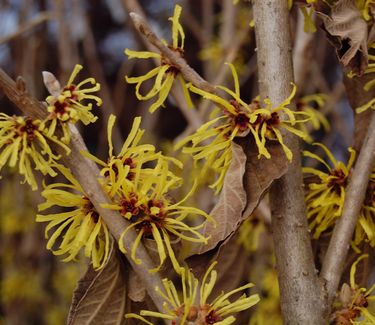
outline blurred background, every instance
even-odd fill
[[[143,116],[142,127],[148,131],[144,140],[171,154],[171,141],[191,132],[198,115],[180,106],[181,96],[177,93],[170,97],[165,106],[152,115],[147,112],[150,102],[137,101],[134,94],[134,86],[126,84],[124,75],[137,76],[150,70],[154,63],[150,60],[128,60],[124,53],[125,48],[145,50],[144,42],[134,30],[128,17],[128,10],[135,10],[140,5],[157,34],[169,41],[171,36],[169,18],[177,1],[167,0],[100,0],[0,0],[0,67],[14,78],[21,76],[25,80],[28,92],[40,100],[44,100],[48,94],[43,84],[41,71],[51,71],[64,85],[75,64],[80,63],[84,68],[78,78],[94,77],[101,85],[100,95],[104,105],[92,111],[100,117],[97,122],[81,129],[89,150],[101,158],[106,159],[107,146],[106,125],[109,114],[114,114],[119,118],[113,135],[117,148],[126,136],[135,115]],[[0,324],[64,324],[75,285],[86,269],[87,261],[82,259],[74,263],[64,263],[45,248],[44,225],[34,222],[38,204],[42,202],[39,192],[31,192],[28,186],[19,184],[23,180],[14,171],[4,167],[1,171],[0,191]],[[239,71],[242,98],[247,102],[257,95],[256,47],[254,34],[250,23],[252,16],[250,3],[242,0],[235,6],[232,0],[186,0],[177,2],[183,6],[181,22],[186,33],[185,57],[188,63],[212,83],[233,86],[230,71],[224,62],[233,62]],[[321,110],[331,123],[332,130],[328,133],[321,129],[313,133],[314,139],[325,143],[339,159],[347,160],[347,147],[353,143],[352,133],[354,122],[342,81],[342,73],[332,48],[320,30],[313,34],[303,33],[303,18],[296,8],[292,12],[292,33],[294,42],[295,70],[299,96],[316,93],[326,93],[330,98]],[[275,313],[273,324],[280,323],[278,300],[270,237],[270,228],[266,202],[257,210],[262,217],[255,216],[247,221],[241,237],[255,239],[244,247],[252,264],[250,279],[259,284],[267,305],[258,308],[271,318]],[[0,91],[0,111],[9,114],[20,114]],[[208,211],[215,200],[209,194],[195,203]],[[208,103],[196,103],[200,111],[206,112]]]

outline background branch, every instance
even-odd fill
[[[298,139],[290,133],[284,133],[283,136],[287,145],[293,151],[293,160],[287,173],[273,184],[270,191],[270,199],[272,215],[272,226],[281,299],[281,307],[285,324],[324,324],[324,305],[321,293],[321,287],[316,273],[305,211],[299,144]],[[275,105],[284,100],[290,95],[293,76],[289,20],[287,5],[287,1],[273,0],[253,0],[258,61],[260,94],[262,98],[268,97]]]
[[[329,305],[330,305],[338,289],[339,284],[344,268],[345,262],[358,218],[365,196],[370,174],[374,166],[375,156],[375,112],[372,112],[371,122],[368,128],[366,137],[363,144],[346,192],[342,215],[336,223],[324,261],[321,273],[321,277],[326,281],[326,288],[328,296]]]

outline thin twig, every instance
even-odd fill
[[[39,14],[33,19],[25,23],[18,27],[18,29],[14,32],[10,34],[4,36],[0,38],[0,44],[6,43],[7,42],[13,39],[18,37],[28,31],[36,27],[44,22],[55,18],[55,15],[51,12],[46,11],[48,12],[43,12]]]
[[[321,278],[326,281],[326,288],[328,296],[328,301],[332,302],[338,288],[343,271],[346,258],[357,221],[365,196],[370,174],[375,162],[375,112],[372,112],[371,122],[368,127],[367,134],[362,147],[347,189],[341,218],[337,222],[334,229],[327,252],[324,259],[321,274]]]
[[[290,133],[285,132],[283,135],[286,143],[293,153],[293,161],[287,173],[273,184],[270,191],[270,199],[272,215],[272,228],[280,290],[282,312],[285,324],[324,324],[324,300],[321,294],[321,287],[316,273],[305,211],[299,144],[298,139]],[[287,1],[273,0],[254,0],[255,31],[257,46],[260,94],[262,98],[268,97],[274,104],[278,104],[290,95],[291,88],[290,84],[293,80],[289,19],[287,7]]]
[[[64,163],[72,172],[84,190],[87,196],[93,204],[98,212],[102,217],[114,238],[118,241],[123,231],[129,226],[129,222],[127,221],[116,211],[103,208],[101,204],[113,204],[98,182],[99,170],[95,163],[81,155],[81,151],[88,151],[81,136],[76,127],[72,124],[71,129],[71,141],[70,145],[71,153],[69,156],[64,158]],[[25,92],[18,89],[15,82],[0,68],[0,86],[4,91],[5,95],[25,114],[32,117],[43,119],[46,117],[47,113],[45,106],[40,102],[30,96]],[[162,299],[155,291],[155,287],[162,287],[161,279],[158,273],[150,274],[148,270],[155,266],[143,245],[139,244],[137,251],[137,257],[142,260],[142,264],[138,265],[131,259],[129,254],[125,255],[131,265],[139,277],[143,280],[148,293],[159,310],[163,312]],[[123,241],[125,248],[129,253],[137,235],[135,230],[130,229]],[[61,152],[61,147],[55,149],[65,156],[65,152]]]

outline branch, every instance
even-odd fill
[[[372,112],[371,122],[368,127],[367,133],[347,189],[341,218],[337,222],[332,235],[327,252],[324,259],[321,274],[321,278],[326,281],[326,288],[328,295],[329,306],[330,305],[338,289],[339,284],[344,268],[346,258],[358,218],[365,196],[370,174],[375,162],[375,112]]]
[[[71,141],[70,145],[71,153],[69,156],[64,158],[64,163],[72,172],[84,190],[87,196],[93,204],[98,212],[102,217],[114,238],[118,241],[122,232],[130,224],[116,211],[102,208],[101,204],[112,203],[97,180],[99,176],[99,170],[93,161],[87,159],[81,155],[81,151],[88,151],[80,134],[75,126],[71,124]],[[47,111],[43,104],[30,96],[25,92],[23,83],[17,84],[0,68],[0,88],[3,88],[5,95],[26,115],[37,118],[42,119],[47,116]],[[143,281],[148,293],[159,310],[163,312],[162,299],[155,291],[155,287],[162,287],[161,279],[158,273],[151,274],[147,271],[155,266],[143,245],[139,244],[137,251],[137,257],[142,260],[142,264],[138,265],[134,263],[129,254],[125,255],[134,270]],[[124,247],[129,253],[137,235],[134,229],[130,229],[124,239]],[[66,153],[59,146],[55,149],[64,157]]]
[[[323,324],[327,322],[323,319],[324,309],[324,300],[321,294],[321,286],[316,273],[305,211],[299,144],[298,139],[290,133],[284,133],[283,136],[286,143],[293,153],[293,161],[287,173],[273,184],[270,191],[270,198],[272,214],[272,227],[281,297],[281,308],[285,324]],[[290,95],[293,78],[289,19],[286,0],[253,0],[257,48],[260,94],[262,98],[268,97],[274,104],[278,104]]]
[[[50,20],[55,18],[55,14],[49,11],[44,11],[46,12],[42,12],[36,16],[36,17],[29,21],[19,26],[19,28],[14,32],[10,34],[4,36],[0,38],[0,44],[6,43],[7,42],[17,37],[34,28],[46,21]]]

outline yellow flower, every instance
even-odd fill
[[[370,247],[375,247],[375,170],[371,173],[369,182],[366,193],[366,196],[360,212],[359,217],[358,223],[356,228],[352,245],[354,249],[358,252],[357,246],[364,240],[369,243]]]
[[[164,305],[165,313],[156,312],[145,310],[141,310],[140,315],[132,313],[124,315],[127,318],[135,318],[147,324],[152,325],[153,324],[142,316],[160,318],[171,321],[171,325],[186,325],[191,323],[205,325],[228,325],[234,323],[237,319],[232,315],[250,308],[259,302],[259,294],[254,294],[248,297],[245,293],[235,301],[230,301],[230,297],[234,294],[255,286],[250,283],[235,289],[225,294],[223,292],[213,300],[208,301],[216,282],[217,276],[217,271],[213,269],[218,262],[214,262],[208,269],[203,278],[200,288],[198,281],[187,268],[183,269],[181,273],[182,295],[179,295],[177,289],[171,280],[163,279],[164,292],[156,288],[158,294],[165,300]]]
[[[375,0],[355,0],[358,10],[359,9],[364,20],[369,21],[372,19],[371,8],[372,6],[373,8],[375,4]]]
[[[160,153],[155,153],[155,146],[148,144],[139,144],[145,131],[140,129],[141,117],[137,117],[135,118],[130,132],[119,153],[116,156],[113,151],[112,134],[113,127],[116,120],[115,115],[110,115],[108,122],[107,134],[109,147],[109,157],[107,162],[102,161],[93,155],[87,152],[82,152],[83,155],[94,161],[102,167],[100,174],[104,177],[104,182],[108,190],[108,194],[112,197],[116,194],[121,186],[130,186],[135,174],[137,174],[141,181],[153,176],[156,177],[154,168],[145,168],[143,165],[157,162],[159,158],[173,163],[180,168],[182,168],[182,164],[177,160],[171,157],[166,157]],[[172,175],[170,171],[168,175]]]
[[[140,242],[144,238],[154,239],[156,245],[160,260],[159,266],[149,271],[153,272],[158,271],[164,262],[168,254],[176,271],[179,272],[181,268],[176,258],[171,246],[171,238],[175,239],[177,238],[192,242],[203,243],[207,243],[207,239],[197,231],[204,226],[203,220],[212,220],[205,212],[199,209],[182,205],[195,190],[195,186],[193,186],[190,192],[183,199],[176,203],[168,192],[173,188],[181,184],[180,179],[171,174],[168,169],[168,162],[160,158],[152,173],[146,179],[142,180],[138,171],[132,181],[120,186],[118,196],[114,199],[115,204],[104,205],[102,206],[111,209],[118,210],[122,216],[130,221],[131,225],[124,230],[119,240],[119,247],[122,252],[127,253],[123,244],[123,240],[129,230],[135,228],[137,232],[137,237],[133,244],[130,254],[135,263],[140,264],[141,260],[136,257],[136,252]],[[202,219],[197,221],[198,225],[190,226],[184,222],[190,216],[197,218],[202,217]]]
[[[255,100],[249,104],[245,103],[240,97],[240,90],[237,72],[232,64],[229,64],[234,80],[234,92],[226,87],[222,86],[217,86],[217,88],[223,90],[233,98],[229,101],[219,96],[199,89],[192,85],[189,85],[189,90],[200,95],[204,98],[209,99],[223,109],[223,114],[211,120],[200,127],[193,135],[189,136],[176,144],[176,150],[191,141],[192,147],[184,147],[183,152],[191,154],[196,162],[205,158],[206,162],[202,170],[202,174],[206,173],[209,168],[213,169],[219,176],[215,183],[210,186],[216,188],[216,194],[220,191],[223,185],[224,177],[232,159],[232,142],[235,137],[245,137],[250,131],[254,138],[259,151],[258,157],[265,156],[268,160],[271,156],[266,147],[266,139],[279,141],[288,159],[292,160],[292,153],[288,147],[284,144],[279,128],[284,128],[298,136],[305,139],[308,135],[303,131],[297,129],[293,126],[298,123],[303,123],[311,119],[310,113],[304,112],[294,112],[287,108],[295,94],[296,88],[294,84],[291,95],[278,106],[274,107],[267,98],[264,102],[266,106],[261,109],[259,101]],[[304,119],[297,119],[296,116],[304,116]],[[213,137],[213,140],[208,145],[207,141]]]
[[[296,112],[291,110],[287,107],[291,102],[295,95],[296,91],[296,87],[293,83],[293,88],[290,96],[277,106],[274,106],[269,99],[265,99],[264,102],[265,106],[261,108],[257,108],[252,114],[250,121],[250,130],[252,133],[256,142],[259,152],[258,158],[264,155],[267,159],[272,158],[266,147],[266,140],[274,140],[280,143],[286,156],[289,161],[292,161],[293,156],[291,150],[284,144],[282,135],[279,128],[282,128],[306,141],[308,135],[305,131],[297,129],[295,125],[300,125],[311,120],[311,113],[303,111]],[[301,119],[296,117],[301,116]]]
[[[346,166],[342,161],[337,161],[331,152],[323,144],[317,143],[314,144],[322,148],[329,159],[332,167],[317,155],[308,151],[302,153],[307,157],[313,158],[322,164],[327,170],[327,172],[308,167],[303,167],[303,173],[310,174],[317,176],[318,180],[309,184],[308,194],[306,195],[307,213],[308,219],[312,219],[310,226],[311,230],[315,228],[314,238],[319,238],[320,234],[334,225],[336,219],[341,216],[343,206],[345,198],[345,190],[353,163],[356,155],[353,149],[349,147],[350,157]]]
[[[308,95],[301,98],[296,101],[296,108],[298,111],[302,111],[306,112],[310,115],[311,119],[309,122],[316,131],[322,127],[323,127],[325,131],[329,131],[330,127],[327,118],[317,109],[321,109],[325,104],[328,96],[324,94],[311,94],[313,95]],[[307,135],[306,141],[311,142],[312,140],[308,132],[305,124],[300,124],[300,127]],[[313,107],[317,105],[317,108]]]
[[[337,324],[363,324],[361,325],[370,324],[375,324],[375,316],[371,314],[367,307],[369,302],[375,300],[375,296],[371,296],[371,294],[375,288],[375,284],[368,290],[362,287],[360,288],[355,282],[355,276],[358,263],[363,259],[368,258],[368,254],[363,254],[353,264],[350,271],[350,286],[344,282],[339,296],[339,300],[336,304],[336,310],[333,315],[333,321]]]
[[[154,112],[158,107],[162,106],[168,95],[176,78],[179,80],[189,106],[193,106],[184,80],[181,75],[179,69],[175,66],[165,57],[158,53],[147,51],[133,51],[126,48],[125,53],[129,59],[137,58],[140,59],[150,59],[148,58],[160,59],[160,66],[153,69],[146,74],[138,77],[125,77],[127,82],[132,84],[136,84],[136,95],[139,100],[148,100],[154,97],[158,94],[158,99],[150,106],[149,111]],[[167,46],[179,56],[183,58],[184,50],[184,43],[185,35],[182,27],[179,22],[179,18],[182,10],[181,6],[176,5],[174,11],[174,16],[168,19],[172,21],[172,45]],[[140,93],[140,88],[144,82],[155,77],[155,83],[145,96]]]
[[[56,173],[50,165],[61,157],[53,153],[47,140],[51,141],[63,147],[67,152],[71,152],[64,144],[54,137],[47,134],[43,128],[42,121],[28,117],[14,116],[9,116],[0,112],[0,170],[8,162],[9,167],[15,167],[18,161],[18,170],[20,174],[24,176],[26,182],[31,186],[32,190],[36,190],[38,188],[33,170],[38,170],[44,175],[56,176]]]
[[[60,126],[62,128],[64,135],[62,139],[65,143],[69,143],[70,137],[68,122],[73,123],[80,121],[87,125],[96,121],[98,118],[91,113],[92,105],[93,100],[99,107],[102,103],[102,101],[98,96],[91,94],[100,90],[100,84],[93,78],[88,78],[75,85],[74,80],[83,67],[77,64],[74,69],[66,85],[62,88],[56,79],[51,73],[45,72],[44,75],[45,83],[52,96],[45,98],[48,105],[47,109],[50,114],[47,119],[50,123],[48,127],[48,134],[51,135],[55,134],[56,127]]]
[[[81,186],[68,169],[60,165],[56,167],[71,184],[57,183],[46,186],[42,194],[46,201],[38,206],[38,211],[43,211],[53,206],[63,207],[65,212],[55,213],[45,215],[37,214],[36,222],[49,222],[45,230],[46,239],[49,237],[49,232],[53,227],[53,234],[49,239],[47,243],[47,249],[52,250],[55,255],[60,255],[67,254],[63,261],[70,261],[75,259],[80,250],[84,248],[84,254],[92,260],[94,269],[99,269],[103,267],[108,257],[110,239],[108,230],[101,217],[85,194]],[[59,249],[53,249],[59,237],[61,238],[57,245]]]

